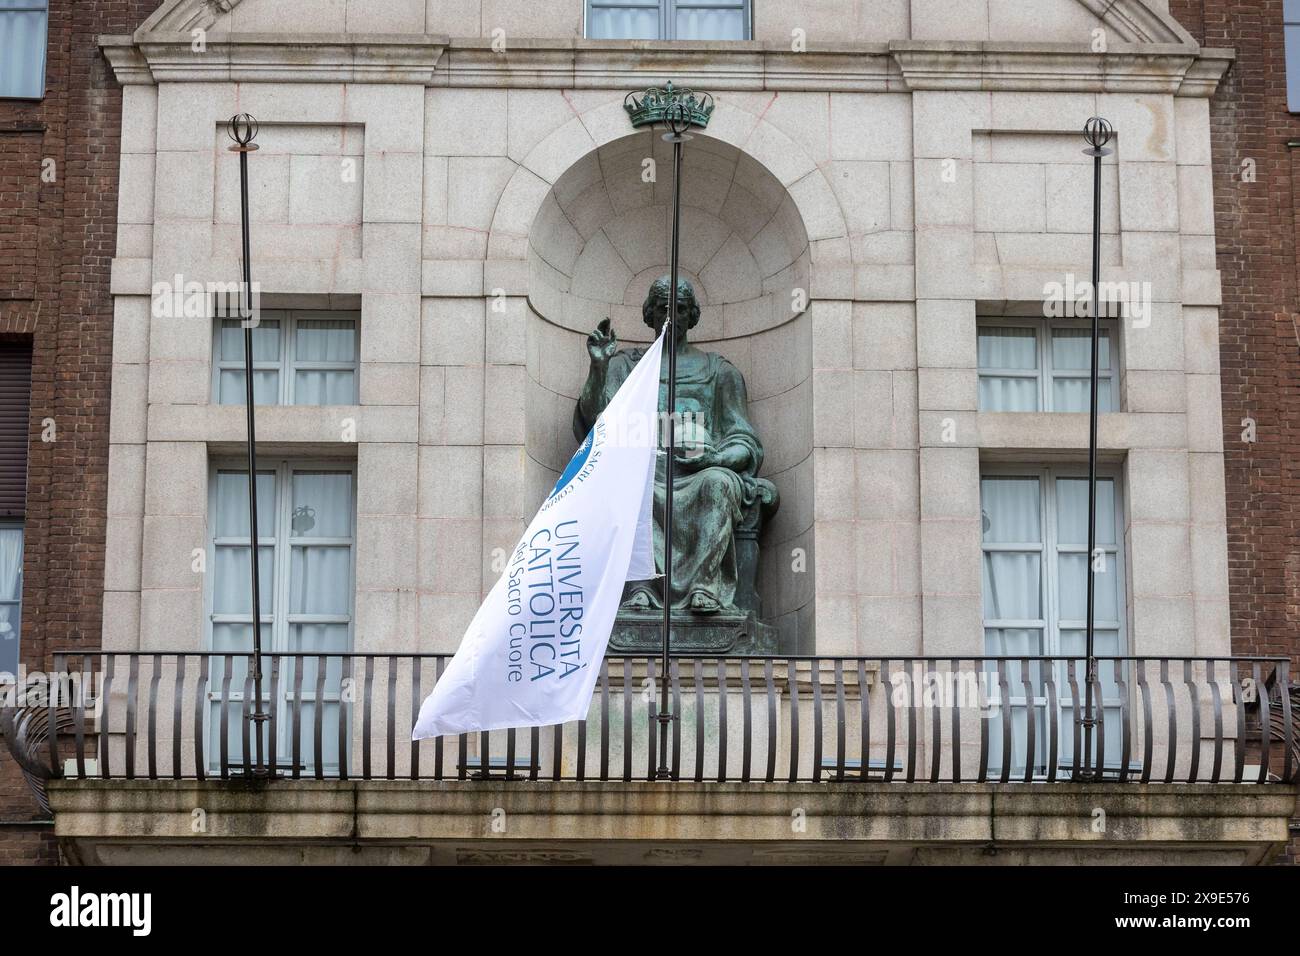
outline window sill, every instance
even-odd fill
[[[1089,444],[1089,413],[1083,412],[976,412],[976,445],[982,449],[1030,450],[1086,452]],[[1187,444],[1184,414],[1162,413],[1140,413],[1121,411],[1103,413],[1099,416],[1098,447],[1104,451],[1122,452],[1135,448],[1184,448]],[[962,436],[958,427],[958,440]]]

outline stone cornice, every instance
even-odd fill
[[[376,34],[295,34],[291,36],[271,34],[207,35],[203,51],[193,49],[191,37],[137,33],[135,37],[102,36],[99,43],[121,83],[194,82],[320,82],[385,83],[433,85],[435,69],[448,43],[447,37]]]
[[[1178,95],[1207,98],[1213,95],[1222,79],[1235,60],[1235,52],[1229,49],[1213,48],[1206,48],[1201,50],[1196,60],[1188,70],[1178,91]]]
[[[880,91],[904,89],[901,76],[891,57],[888,44],[810,44],[807,52],[793,53],[787,44],[756,42],[698,42],[550,40],[514,41],[505,53],[493,52],[490,41],[453,39],[435,77],[435,85],[483,87],[522,86],[577,89],[638,87],[645,85],[648,77],[672,76],[677,84],[698,86],[711,91],[744,91],[776,89]]]
[[[976,42],[926,43],[895,41],[890,47],[909,90],[936,90],[1128,92],[1173,93],[1184,96],[1210,96],[1233,58],[1229,50],[1202,50],[1193,45],[1169,44],[1113,44],[1106,54],[1094,54],[1087,44],[1047,44]]]
[[[492,40],[400,35],[207,35],[205,52],[193,51],[189,35],[140,31],[133,37],[102,37],[101,45],[121,83],[187,82],[364,82],[411,83],[433,86],[589,89],[636,87],[663,75],[713,91],[801,90],[812,91],[866,91],[952,90],[1082,92],[1146,92],[1205,97],[1211,95],[1232,60],[1232,51],[1199,49],[1192,43],[1114,43],[1106,53],[1095,54],[1088,45],[997,42],[917,42],[810,44],[807,52],[793,53],[786,44],[759,42],[692,42],[565,40],[514,40],[503,53],[492,49]]]
[[[155,82],[147,60],[142,51],[136,47],[132,38],[124,35],[101,35],[98,40],[101,51],[110,65],[119,84],[126,85],[151,85]]]

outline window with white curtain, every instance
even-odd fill
[[[1089,321],[983,318],[978,323],[979,410],[993,412],[1089,412],[1090,405],[1091,334]],[[1099,341],[1099,411],[1108,412],[1119,410],[1119,383],[1114,367],[1117,322],[1102,320]]]
[[[259,463],[257,486],[259,525],[260,630],[264,652],[337,654],[351,650],[354,595],[355,487],[351,465],[280,461]],[[217,465],[210,476],[210,561],[208,573],[211,665],[210,760],[219,761],[221,685],[226,671],[222,654],[252,650],[251,576],[247,469]],[[305,765],[313,760],[315,706],[324,706],[324,727],[335,729],[340,718],[341,658],[327,659],[324,701],[315,700],[317,663],[304,659],[301,674],[301,755]],[[288,764],[291,754],[289,713],[294,701],[293,659],[282,661],[277,685],[270,686],[268,664],[263,695],[269,705],[274,693],[281,716],[277,723],[277,764]],[[228,743],[231,763],[242,763],[241,709],[247,669],[245,659],[232,660]],[[325,734],[325,766],[338,766],[337,731]]]
[[[281,405],[354,405],[358,400],[359,321],[356,312],[262,310],[259,325],[253,328],[254,404]],[[236,405],[245,404],[244,330],[239,319],[218,319],[216,330],[213,392],[217,404]]]
[[[586,36],[595,39],[690,40],[746,40],[751,38],[750,0],[588,0]]]
[[[0,0],[0,98],[39,99],[44,97],[48,19],[48,0]]]
[[[1086,472],[1071,467],[986,468],[981,477],[983,612],[986,655],[1018,658],[1084,655],[1086,650],[1087,525],[1088,487]],[[1123,523],[1119,479],[1112,473],[1101,473],[1098,478],[1095,593],[1095,653],[1100,656],[1125,654],[1125,612],[1123,553],[1119,544]],[[1027,663],[1031,694],[1025,689],[1020,661],[1006,664],[1009,696],[1005,710],[995,706],[990,731],[990,766],[1001,767],[1002,719],[1012,723],[1012,772],[1023,774],[1026,762],[1028,710],[1032,706],[1036,722],[1034,768],[1045,773],[1047,757],[1048,666],[1035,662]],[[1075,712],[1068,678],[1073,676],[1082,689],[1083,663],[1078,661],[1072,668],[1060,663],[1051,668],[1059,719],[1058,764],[1072,762]],[[1105,765],[1118,766],[1120,737],[1118,687],[1111,662],[1100,663],[1105,726]],[[996,665],[988,664],[991,688],[997,692]]]
[[[23,548],[23,526],[21,522],[11,521],[0,521],[0,673],[16,674],[18,669],[20,644]]]

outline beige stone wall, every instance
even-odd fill
[[[285,453],[357,460],[356,650],[452,651],[554,472],[572,449],[570,410],[586,369],[581,335],[608,313],[625,339],[646,338],[635,313],[649,279],[665,270],[667,156],[659,142],[631,136],[621,99],[627,90],[698,70],[718,101],[708,133],[689,146],[685,262],[707,305],[699,338],[740,365],[784,506],[765,536],[762,597],[805,649],[827,654],[982,654],[978,481],[982,460],[1080,459],[1087,416],[986,414],[977,411],[976,314],[1040,304],[1045,284],[1088,272],[1091,181],[1078,127],[1097,112],[1116,124],[1118,147],[1104,178],[1106,279],[1151,282],[1152,322],[1121,332],[1122,410],[1102,419],[1101,445],[1125,469],[1130,651],[1143,654],[1227,653],[1228,633],[1208,108],[1213,79],[1194,83],[1195,51],[1151,57],[1021,49],[998,59],[941,43],[789,57],[776,42],[801,20],[830,29],[829,4],[754,4],[764,49],[721,45],[680,61],[647,61],[625,44],[546,44],[580,30],[581,3],[297,3],[245,0],[213,28],[208,54],[190,55],[188,31],[146,53],[119,42],[112,55],[125,89],[119,244],[113,272],[116,314],[104,642],[113,648],[201,648],[206,635],[204,585],[191,556],[206,547],[208,463],[243,439],[243,409],[210,405],[211,320],[151,317],[154,283],[238,279],[236,156],[226,151],[219,124],[239,110],[259,117],[262,150],[252,156],[256,281],[280,302],[361,308],[360,404],[341,408],[263,408],[258,440]],[[894,3],[835,41],[1017,39],[1030,29],[1011,3]],[[222,45],[220,29],[338,34],[335,46]],[[421,33],[484,38],[503,17],[510,35],[533,39],[526,53],[493,54],[479,41],[397,41]],[[1071,37],[1097,23],[1099,4],[1061,0],[1053,28]],[[1106,22],[1117,34],[1158,33],[1159,16],[1115,21],[1141,4],[1119,4]],[[344,33],[394,33],[394,46],[355,44]],[[658,160],[658,183],[639,181],[644,158]],[[988,23],[986,36],[965,36],[956,23]],[[808,293],[803,313],[788,308],[796,289]]]

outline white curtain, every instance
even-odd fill
[[[987,549],[984,554],[983,581],[984,618],[990,622],[1004,620],[1035,621],[1043,618],[1041,552],[1025,549]],[[1020,477],[987,477],[981,480],[981,500],[984,542],[989,545],[1034,545],[1041,542],[1039,479]],[[990,628],[986,628],[986,653],[992,655],[1038,655],[1042,653],[1042,628]]]
[[[252,610],[251,589],[250,548],[234,546],[219,546],[216,550],[215,559],[213,597],[213,613],[251,615]],[[259,551],[260,612],[265,616],[274,614],[274,548],[264,545]]]
[[[1052,330],[1052,366],[1057,371],[1077,371],[1088,372],[1091,364],[1091,334],[1089,328],[1058,328]],[[1102,329],[1099,338],[1099,369],[1104,373],[1110,369],[1109,342],[1109,333]]]
[[[292,478],[291,550],[289,650],[325,654],[345,652],[350,649],[349,619],[354,585],[352,574],[352,474],[337,472],[295,472]],[[301,747],[304,754],[314,753],[315,691],[319,661],[308,658],[304,663],[304,695]],[[342,659],[327,658],[322,718],[324,727],[337,727],[342,674]],[[337,733],[327,735],[322,756],[327,767],[338,763]],[[334,615],[344,619],[338,622],[295,622],[294,615]]]
[[[242,544],[220,544],[215,549],[213,575],[213,613],[251,615],[251,584],[248,495],[246,473],[223,471],[217,474],[214,534],[219,539],[243,540]],[[276,522],[275,473],[259,471],[257,484],[260,539],[274,537]],[[274,614],[274,547],[266,545],[259,548],[259,578],[262,614]],[[232,640],[240,633],[251,641],[247,627],[235,625],[218,625],[231,629],[222,636]],[[214,650],[217,636],[214,632]]]
[[[215,536],[219,538],[248,538],[250,523],[249,518],[247,472],[223,471],[217,474]],[[259,471],[257,478],[257,497],[259,520],[259,536],[263,538],[274,537],[276,517],[276,493],[274,472]]]
[[[1035,477],[1009,476],[1005,477],[984,477],[981,481],[981,505],[983,513],[983,540],[990,544],[1042,543],[1039,478]]]
[[[296,326],[294,356],[296,363],[330,363],[355,366],[357,359],[355,322],[345,320],[313,320],[299,320]],[[294,403],[298,405],[337,405],[354,404],[356,400],[355,368],[334,369],[298,369],[295,376]]]
[[[745,23],[743,6],[738,6],[734,9],[690,9],[686,3],[678,1],[676,16],[676,37],[680,40],[745,40]]]
[[[351,556],[349,548],[341,546],[294,546],[293,554],[290,613],[296,613],[348,615],[352,590],[350,579]]]
[[[218,351],[221,363],[239,363],[239,367],[222,369],[218,380],[218,404],[239,405],[245,403],[245,382],[242,364],[244,360],[244,341],[242,325],[238,319],[226,319],[221,322]],[[252,331],[253,346],[252,355],[254,362],[280,362],[280,321],[265,318]],[[273,369],[254,369],[254,402],[258,405],[279,404],[279,372]]]
[[[1058,551],[1058,570],[1060,655],[1081,656],[1086,653],[1086,631],[1082,628],[1066,627],[1067,623],[1086,621],[1088,482],[1081,478],[1061,478],[1056,480],[1058,546],[1070,546],[1084,550]],[[1100,656],[1114,656],[1122,653],[1119,628],[1121,613],[1117,556],[1107,552],[1104,569],[1095,573],[1095,653]],[[1097,485],[1097,542],[1099,546],[1114,546],[1116,542],[1116,491],[1114,478],[1099,478]],[[1121,711],[1117,705],[1103,708],[1106,766],[1114,768],[1119,765],[1121,754]],[[1103,660],[1098,666],[1103,699],[1117,700],[1119,689],[1112,662]],[[1068,701],[1069,685],[1063,682],[1061,693],[1064,702],[1062,716],[1067,726],[1075,717],[1075,707]],[[1073,760],[1073,736],[1071,732],[1061,734],[1062,761]],[[1082,691],[1084,674],[1081,662],[1076,667],[1076,678]],[[1103,349],[1101,365],[1104,369],[1107,353]],[[1086,352],[1082,363],[1087,367],[1088,359]],[[1083,341],[1086,350],[1088,341],[1085,333]]]
[[[45,0],[0,0],[0,97],[39,98],[44,95],[48,13]]]
[[[1090,410],[1091,392],[1090,374],[1091,366],[1091,334],[1089,329],[1081,328],[1052,330],[1052,366],[1054,372],[1076,372],[1080,374],[1053,377],[1053,410],[1063,412],[1086,412]],[[1099,339],[1099,390],[1098,407],[1101,412],[1112,412],[1111,387],[1109,376],[1110,362],[1109,334],[1103,329]]]
[[[245,403],[245,379],[243,370],[224,369],[220,372],[218,405],[241,405]],[[254,369],[254,405],[279,405],[279,373],[274,370],[260,370]]]
[[[1056,481],[1057,512],[1057,533],[1059,544],[1087,545],[1088,481],[1084,478],[1063,478]],[[1116,541],[1115,534],[1115,515],[1116,511],[1114,479],[1099,476],[1097,484],[1097,544],[1102,545],[1114,545]]]
[[[0,672],[16,673],[19,655],[21,582],[23,547],[23,528],[0,528],[0,603],[0,618]]]
[[[1021,370],[1032,372],[1037,371],[1038,361],[1037,339],[1033,329],[1008,327],[984,327],[978,333],[978,365],[981,370]],[[1002,376],[981,374],[980,380],[979,406],[981,410],[1015,412],[1037,411],[1039,403],[1039,384],[1036,376]]]
[[[317,544],[295,543],[293,548],[290,590],[290,613],[349,615],[352,590],[350,544]],[[351,474],[334,472],[296,473],[293,478],[293,537],[298,542],[314,538],[351,540]]]
[[[295,518],[293,532],[294,537],[347,538],[351,536],[352,520],[352,481],[350,472],[296,472],[293,476],[292,501]]]
[[[659,4],[654,0],[642,1],[636,8],[608,6],[592,1],[589,15],[587,36],[594,39],[659,39]],[[623,0],[623,2],[637,2],[637,0]]]
[[[982,477],[981,482],[983,544],[1007,546],[985,550],[983,566],[984,618],[990,624],[1000,620],[1038,621],[1044,618],[1042,586],[1042,531],[1039,478],[1033,477]],[[1028,713],[1020,664],[1011,662],[1004,665],[1011,701],[1000,701],[998,666],[991,662],[984,665],[992,699],[997,702],[990,729],[990,766],[1000,768],[1003,757],[1001,750],[1002,719],[1011,721],[1012,750],[1011,765],[1023,773]],[[1012,628],[987,626],[985,630],[985,654],[992,656],[1031,657],[1045,654],[1045,630],[1041,626]],[[1035,694],[1043,681],[1040,664],[1030,665],[1029,678]]]
[[[258,473],[259,532],[262,538],[276,537],[284,544],[285,528],[280,528],[276,505],[280,492],[291,495],[290,541],[289,623],[278,633],[270,622],[262,623],[262,644],[268,652],[340,653],[350,649],[351,598],[354,586],[352,574],[352,476],[350,472],[293,472],[289,489],[278,489],[274,472]],[[249,621],[213,624],[212,649],[214,654],[246,652],[252,648],[249,529],[246,473],[225,470],[217,474],[214,536],[240,543],[217,545],[213,569],[213,614],[242,615]],[[336,767],[342,661],[337,658],[327,661],[324,705],[324,764]],[[317,661],[305,658],[302,664],[301,742],[303,764],[313,764]],[[276,548],[265,545],[258,550],[263,616],[275,616]],[[231,702],[228,747],[232,764],[242,762],[241,703]],[[215,700],[210,713],[210,753],[215,766],[220,754],[220,700]],[[290,740],[287,715],[293,701],[287,696],[280,701],[286,718],[281,722],[281,759],[288,759]],[[231,668],[231,692],[243,694],[247,660],[236,659]],[[217,657],[210,663],[211,686],[218,695],[225,675],[224,659]],[[342,619],[335,622],[294,622],[294,615],[334,615]],[[278,693],[289,694],[292,662],[285,659]],[[268,702],[273,691],[269,686],[263,691]]]
[[[280,355],[280,321],[263,318],[257,326],[252,329],[253,356],[254,362],[278,362]],[[220,343],[220,357],[223,362],[242,362],[244,357],[244,342],[243,329],[239,319],[223,319],[221,324]]]
[[[290,534],[293,538],[290,613],[349,615],[351,589],[352,481],[350,472],[297,472],[292,477],[292,513]],[[213,586],[213,613],[251,615],[249,524],[246,474],[224,470],[217,475],[215,537],[234,541],[216,546]],[[274,473],[258,473],[259,534],[263,539],[276,535],[276,490]],[[275,548],[266,544],[258,550],[263,614],[274,614]],[[312,538],[329,539],[318,545],[310,544]]]
[[[1086,633],[1076,625],[1085,620],[1088,559],[1086,548],[1088,483],[1084,478],[1054,478],[1056,541],[1045,541],[1041,519],[1041,490],[1038,478],[987,476],[980,481],[984,545],[1047,545],[1046,559],[1057,561],[1058,598],[1052,623],[1060,636],[1059,650],[1046,646],[1046,628],[985,628],[985,651],[989,656],[1084,655]],[[1042,553],[1027,548],[984,551],[984,620],[1039,620],[1050,612],[1042,600]],[[1006,665],[1011,700],[994,715],[990,730],[990,766],[1001,768],[1001,720],[1011,720],[1012,772],[1023,773],[1029,705],[1019,663]],[[1123,613],[1116,555],[1107,553],[1105,570],[1096,575],[1096,654],[1104,656],[1122,653],[1119,625]],[[1071,761],[1075,709],[1070,697],[1067,668],[1055,668],[1056,693],[1061,703],[1059,744],[1062,764]],[[1098,479],[1098,544],[1116,546],[1116,491],[1114,478]],[[1120,708],[1113,703],[1104,709],[1106,765],[1116,767],[1120,754]],[[1034,704],[1037,723],[1036,767],[1045,766],[1046,709]],[[1103,662],[1100,673],[1103,697],[1114,702],[1119,692],[1111,662]],[[1038,664],[1029,665],[1030,689],[1035,697],[1044,697],[1046,671]],[[998,669],[995,664],[984,667],[992,682]],[[1076,665],[1075,679],[1082,682],[1082,666]]]
[[[1059,554],[1058,573],[1060,597],[1059,618],[1063,621],[1084,621],[1086,617],[1087,557],[1084,552],[1063,552]],[[1113,556],[1108,554],[1105,559],[1105,569],[1095,574],[1095,618],[1097,622],[1117,622],[1120,615],[1117,599],[1116,561]]]
[[[1088,561],[1086,550],[1088,482],[1080,478],[1063,478],[1056,481],[1058,545],[1084,549],[1058,552],[1059,607],[1058,620],[1062,622],[1085,622]],[[1097,654],[1119,654],[1119,633],[1117,629],[1122,615],[1117,555],[1108,551],[1105,556],[1104,567],[1095,574],[1095,613]],[[1099,547],[1112,548],[1116,545],[1116,503],[1114,478],[1099,478],[1097,484],[1097,543]],[[1061,631],[1062,653],[1085,653],[1084,631]]]

